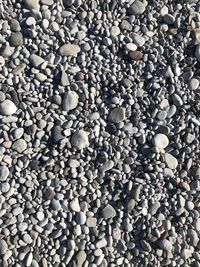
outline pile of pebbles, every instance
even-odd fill
[[[196,0],[175,1],[147,0],[4,0],[0,2],[0,267],[116,267],[161,267],[165,266],[200,267],[200,61],[200,2]]]

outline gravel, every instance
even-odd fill
[[[5,267],[18,266],[31,267],[89,267],[122,266],[126,267],[165,266],[200,267],[200,215],[199,211],[200,175],[200,143],[199,139],[200,127],[200,72],[199,68],[200,54],[200,5],[198,0],[177,1],[115,0],[31,0],[15,1],[5,0],[0,3],[0,144],[0,266]]]

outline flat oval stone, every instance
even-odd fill
[[[145,10],[145,6],[141,1],[137,0],[136,1],[135,0],[131,6],[130,5],[129,13],[132,15],[139,15],[143,14]]]
[[[1,256],[5,254],[7,252],[8,248],[8,246],[5,240],[1,239],[0,240],[0,254]]]
[[[109,204],[107,204],[105,208],[102,210],[102,214],[103,218],[108,219],[108,218],[112,218],[116,216],[116,212],[114,208]]]

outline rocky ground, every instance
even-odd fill
[[[200,2],[196,0],[172,1],[146,0],[0,0],[0,267],[7,267],[148,267],[200,267],[200,83]]]

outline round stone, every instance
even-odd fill
[[[200,85],[199,80],[195,79],[197,78],[193,78],[189,81],[188,86],[190,90],[197,90],[199,87],[199,83]]]
[[[76,149],[81,150],[89,146],[89,142],[87,133],[83,130],[79,130],[75,132],[72,136],[71,142],[73,147],[78,148]]]
[[[153,139],[153,145],[157,148],[162,149],[166,148],[169,144],[169,140],[167,136],[163,134],[159,134],[161,133],[157,134],[156,134]]]
[[[80,207],[79,203],[78,198],[74,198],[70,203],[70,207],[73,211],[78,212],[80,212]]]
[[[118,36],[120,33],[120,28],[117,26],[112,26],[110,32],[111,36],[114,37]]]
[[[15,104],[10,100],[7,99],[5,100],[4,101],[0,103],[0,114],[3,115],[8,116],[14,114],[17,110],[17,108]]]
[[[6,242],[2,239],[0,239],[0,254],[1,256],[5,254],[7,252],[8,248],[8,246]]]
[[[166,239],[162,240],[160,240],[159,244],[160,248],[166,251],[171,251],[172,249],[172,245],[170,241]]]

